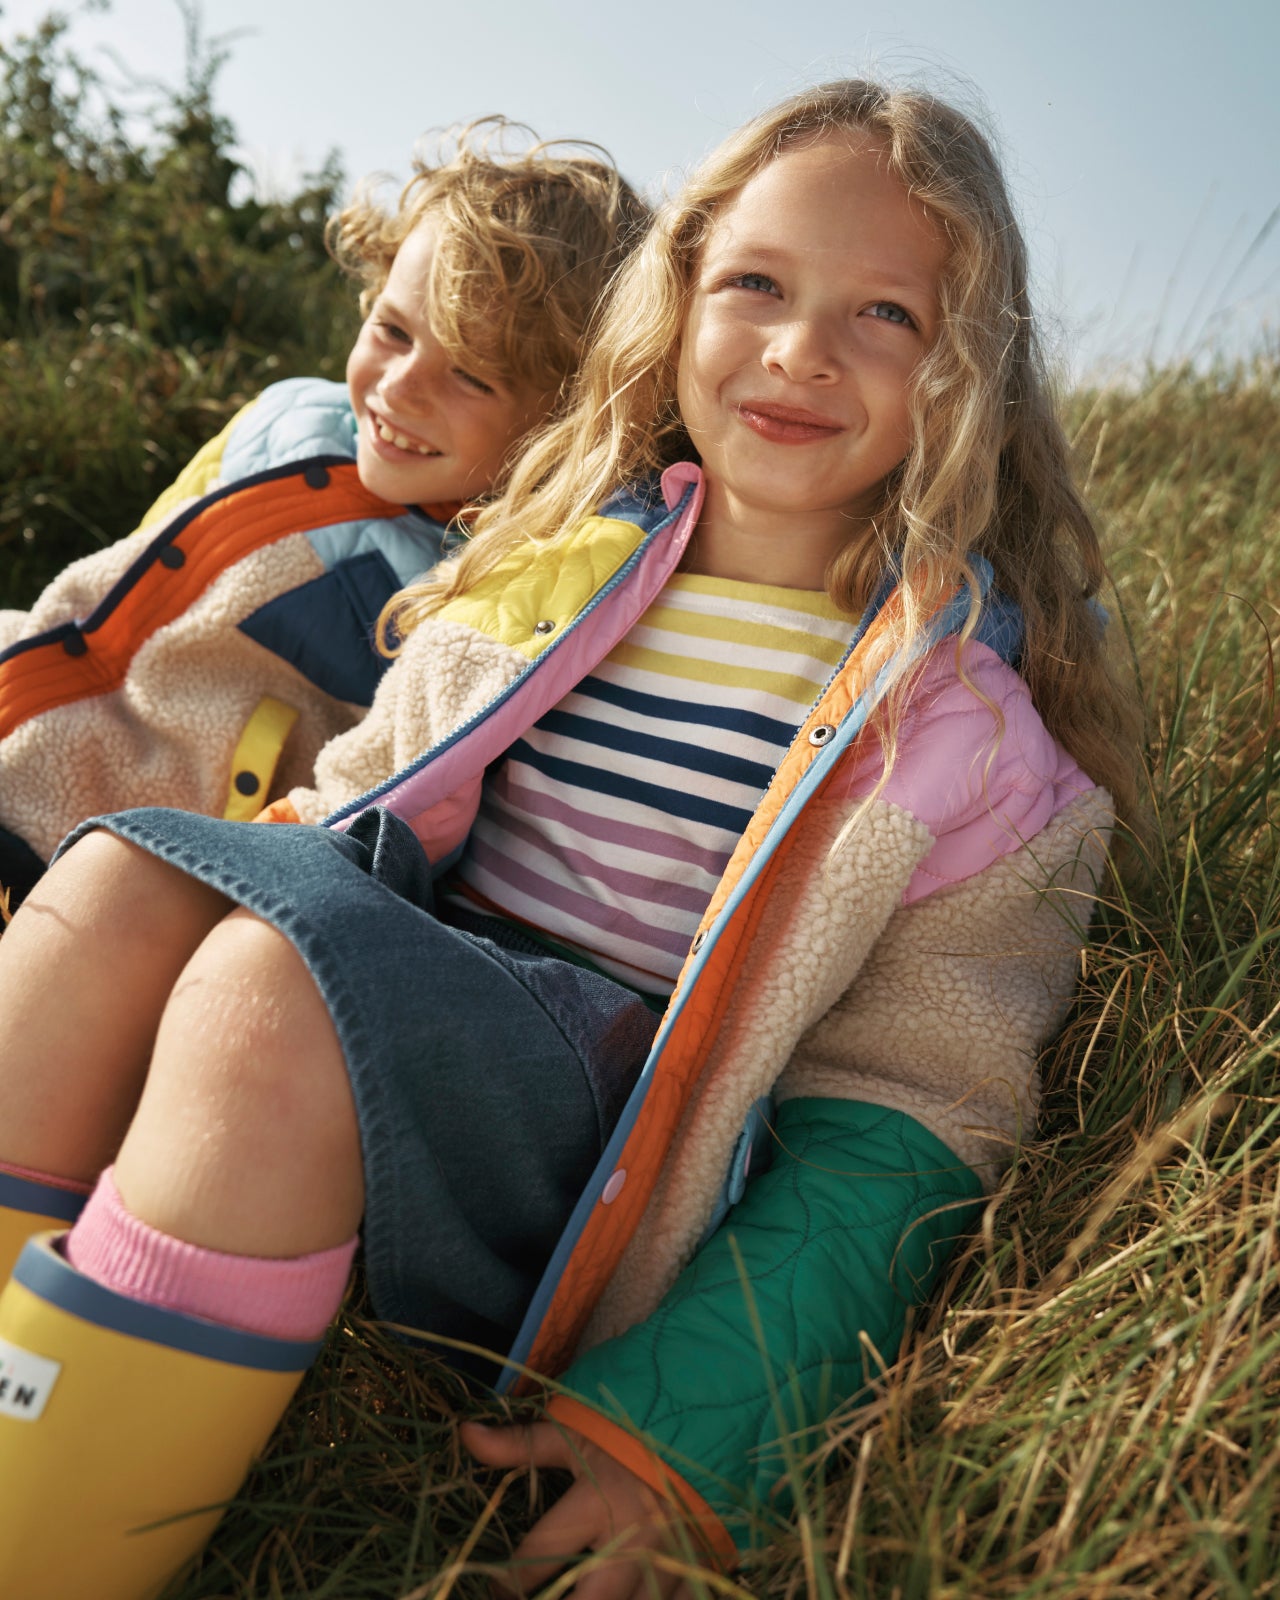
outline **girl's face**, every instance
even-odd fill
[[[366,319],[349,358],[346,373],[350,397],[358,424],[357,465],[361,481],[368,490],[395,504],[447,505],[481,495],[491,486],[516,442],[550,412],[550,401],[523,388],[503,386],[466,372],[434,337],[425,292],[435,240],[435,224],[428,215],[408,235],[397,252],[388,279]]]
[[[890,172],[882,145],[856,132],[840,130],[782,154],[750,181],[713,222],[698,267],[682,337],[677,383],[681,416],[707,470],[707,497],[694,561],[705,570],[799,587],[820,587],[827,564],[879,506],[884,478],[904,459],[910,444],[909,399],[913,374],[937,331],[945,235]]]

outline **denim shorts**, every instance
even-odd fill
[[[297,948],[320,990],[341,1041],[358,1114],[366,1191],[363,1243],[370,1294],[378,1316],[392,1322],[505,1355],[570,1212],[599,1157],[648,1053],[658,1020],[639,995],[604,975],[559,958],[515,925],[436,903],[427,858],[407,825],[381,808],[365,812],[345,834],[315,826],[229,822],[167,809],[147,808],[91,819],[69,836],[63,851],[89,828],[105,828],[215,888],[279,929]],[[486,1364],[460,1359],[460,1366],[492,1376]]]

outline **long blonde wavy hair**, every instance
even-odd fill
[[[539,434],[513,469],[506,493],[479,516],[470,546],[393,601],[387,616],[401,637],[521,543],[571,543],[580,524],[616,488],[695,455],[677,412],[676,382],[681,334],[702,247],[715,218],[766,165],[787,149],[840,129],[873,136],[908,193],[942,227],[948,246],[940,288],[940,331],[915,374],[912,400],[913,444],[887,482],[871,536],[856,539],[830,564],[825,581],[831,600],[854,616],[861,612],[893,559],[909,577],[895,645],[910,646],[939,596],[971,576],[974,555],[991,562],[996,587],[1021,608],[1025,634],[1019,667],[1045,724],[1092,778],[1110,790],[1123,817],[1136,813],[1135,707],[1106,660],[1096,597],[1105,573],[1095,524],[1073,481],[1067,442],[1055,410],[1028,302],[1026,249],[997,160],[986,138],[969,118],[929,93],[849,79],[808,89],[756,118],[722,144],[658,215],[644,242],[623,268],[592,332],[573,402],[562,419]],[[909,678],[889,694],[876,724],[890,765]],[[978,622],[975,599],[965,633]]]

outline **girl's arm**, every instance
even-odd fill
[[[478,636],[473,628],[446,618],[432,616],[411,633],[379,685],[368,713],[355,727],[329,741],[317,758],[312,786],[296,788],[260,815],[260,820],[318,823],[403,770],[475,713],[527,665],[524,658],[500,643]],[[443,805],[459,816],[473,814],[480,782],[480,774],[466,792],[447,797]],[[450,821],[447,830],[455,843],[464,836],[469,822]]]
[[[764,1541],[791,1508],[830,1412],[865,1392],[868,1382],[896,1358],[908,1311],[927,1298],[956,1240],[973,1226],[983,1191],[979,1177],[919,1123],[899,1112],[852,1100],[794,1099],[779,1106],[774,1127],[777,1149],[772,1166],[749,1185],[743,1199],[685,1269],[653,1317],[577,1359],[562,1379],[566,1391],[549,1405],[549,1416],[624,1460],[652,1485],[684,1498],[711,1548],[725,1560]],[[640,1434],[652,1455],[636,1449],[633,1432]]]

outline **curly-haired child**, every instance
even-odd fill
[[[455,517],[492,493],[524,435],[553,415],[568,392],[596,304],[647,218],[647,209],[601,153],[543,143],[510,150],[512,124],[490,117],[444,141],[434,164],[422,161],[391,211],[364,189],[330,227],[331,252],[362,285],[363,324],[348,361],[346,385],[307,378],[277,383],[246,407],[191,462],[131,536],[68,567],[27,612],[0,612],[0,885],[17,905],[69,828],[97,812],[152,802],[230,818],[251,817],[277,794],[308,778],[318,749],[361,717],[388,662],[373,641],[377,614],[391,595],[437,562]]]

